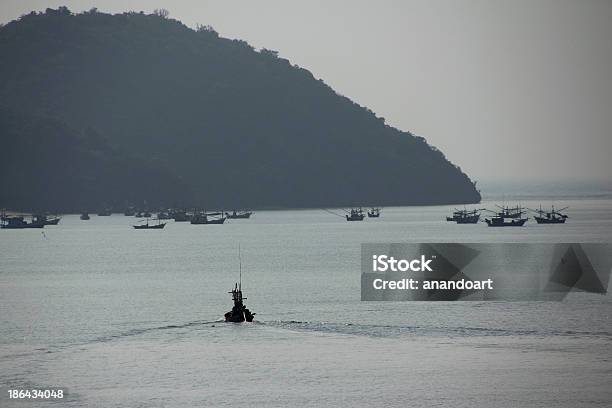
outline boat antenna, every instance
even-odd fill
[[[241,253],[240,242],[239,244],[238,250],[239,262],[239,290],[241,290],[241,276],[242,270],[241,257]]]

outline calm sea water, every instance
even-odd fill
[[[353,224],[322,210],[259,211],[249,220],[230,220],[223,226],[171,223],[163,230],[138,231],[131,228],[134,218],[116,215],[81,221],[78,216],[64,216],[59,226],[37,230],[0,230],[0,406],[47,406],[155,407],[170,406],[362,406],[547,407],[608,406],[612,400],[612,304],[611,295],[571,294],[564,302],[360,302],[360,244],[370,242],[612,242],[612,199],[565,199],[554,204],[570,207],[567,225],[537,225],[532,221],[523,228],[489,229],[483,224],[461,226],[443,221],[452,206],[385,208],[381,217]],[[257,313],[257,323],[237,325],[219,321],[232,304],[228,292],[238,277],[238,243],[242,247],[243,283],[248,307]],[[9,401],[7,389],[64,388],[68,397],[60,402]],[[551,204],[534,198],[520,203],[530,207]],[[482,206],[492,208],[494,202],[484,202]]]

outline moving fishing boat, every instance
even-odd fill
[[[226,221],[226,217],[224,217],[222,212],[214,212],[210,213],[202,212],[197,213],[196,211],[191,218],[190,222],[195,225],[212,224],[222,224]]]
[[[362,209],[363,208],[352,208],[349,213],[345,215],[346,219],[346,221],[362,221],[365,217],[365,215]]]
[[[253,212],[251,211],[239,211],[233,210],[232,214],[227,212],[225,214],[228,219],[249,219]]]
[[[247,322],[252,322],[254,318],[255,313],[251,313],[248,308],[244,305],[243,300],[248,299],[245,297],[243,297],[241,289],[241,265],[240,248],[239,246],[240,274],[239,283],[236,283],[234,288],[228,293],[231,293],[234,304],[231,311],[224,314],[225,321],[228,322],[238,323]]]
[[[255,313],[251,313],[248,308],[244,305],[243,300],[248,299],[242,296],[241,285],[242,284],[236,283],[234,289],[227,293],[231,293],[234,304],[231,311],[227,312],[224,316],[226,322],[240,323],[245,322],[252,322],[254,318]]]
[[[379,218],[381,209],[380,208],[376,208],[372,207],[367,213],[368,217],[371,218]]]
[[[550,211],[543,210],[541,206],[538,210],[530,210],[538,214],[534,218],[538,224],[564,224],[568,216],[560,212],[570,207],[565,207],[556,211],[553,204]]]

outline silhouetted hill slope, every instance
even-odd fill
[[[102,133],[117,150],[159,161],[184,178],[194,191],[196,204],[211,207],[294,207],[372,204],[385,205],[457,203],[477,202],[481,198],[469,178],[423,139],[385,125],[383,119],[335,92],[305,69],[292,65],[271,51],[256,51],[245,42],[221,38],[211,29],[193,30],[174,20],[138,13],[112,15],[93,12],[74,15],[63,9],[27,15],[0,28],[0,101],[14,109],[57,117],[77,128],[91,127]]]
[[[184,194],[188,190],[178,178],[158,165],[129,157],[108,146],[105,140],[93,130],[77,132],[55,119],[27,116],[0,108],[0,181],[3,205],[26,210],[78,211],[99,209],[103,205],[124,205],[125,200],[143,205],[140,197],[150,197],[152,206],[169,197]]]

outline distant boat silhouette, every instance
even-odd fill
[[[177,222],[185,222],[190,221],[190,218],[186,211],[182,210],[176,210],[171,213],[171,218],[172,218]]]
[[[29,222],[25,220],[23,216],[8,216],[4,213],[1,218],[0,228],[5,229],[15,229],[38,228],[42,228],[46,225],[42,222],[32,221]]]
[[[380,217],[381,209],[379,208],[371,208],[368,212],[367,214],[369,218],[378,218]]]
[[[534,216],[534,218],[538,224],[564,224],[568,216],[560,212],[570,207],[565,207],[556,211],[553,204],[550,210],[542,210],[542,206],[537,210],[530,210],[538,214],[537,216]]]
[[[468,210],[464,208],[463,210],[457,209],[454,210],[452,217],[446,217],[446,221],[453,221],[459,224],[475,224],[479,222],[480,216],[480,212],[483,209],[478,209]]]
[[[525,214],[524,208],[517,206],[513,208],[505,207],[501,207],[497,206],[502,210],[498,212],[487,210],[485,210],[496,214],[489,219],[485,219],[486,224],[490,227],[518,227],[523,226],[528,219],[528,217],[522,219],[522,215]],[[508,221],[505,219],[511,219]]]
[[[33,216],[33,222],[37,222],[42,223],[45,225],[58,225],[58,224],[61,219],[60,217],[48,218],[46,215],[42,214],[37,214]]]
[[[362,221],[365,217],[365,215],[362,208],[352,208],[349,213],[345,215],[346,219],[346,221]]]
[[[194,213],[194,214],[191,218],[190,223],[195,225],[212,224],[223,224],[227,218],[223,216],[223,212],[216,212],[208,213],[204,212]]]
[[[149,224],[149,220],[147,219],[145,224],[137,225],[133,225],[134,230],[135,229],[162,229],[165,227],[166,223],[162,223],[158,220],[158,224]]]
[[[255,313],[251,313],[248,308],[244,305],[243,300],[248,298],[243,297],[241,289],[241,267],[240,246],[239,251],[240,273],[239,283],[236,283],[234,289],[227,293],[231,293],[234,304],[231,311],[224,314],[225,322],[241,323],[245,321],[248,322],[252,322],[254,318]]]
[[[225,214],[228,219],[249,219],[253,212],[251,211],[239,211],[233,210],[232,214],[227,212]]]
[[[510,219],[510,221],[506,221],[505,218],[501,217],[491,217],[491,219],[485,219],[485,221],[489,227],[504,227],[519,226],[523,226],[527,220],[527,218],[523,219]]]

